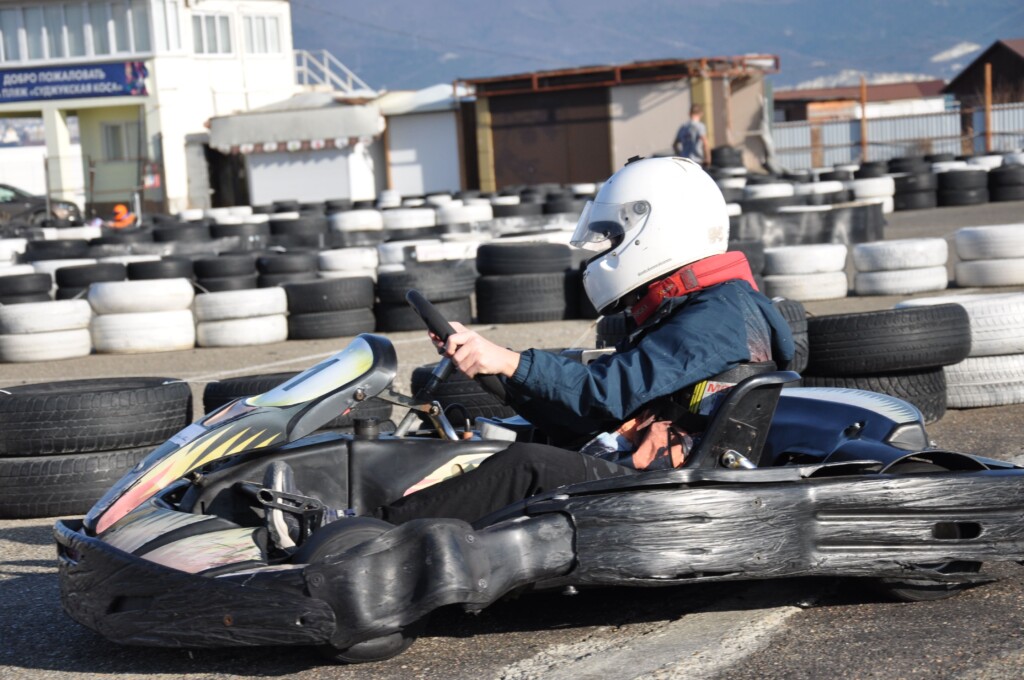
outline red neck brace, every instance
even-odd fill
[[[637,324],[642,324],[656,311],[664,299],[683,296],[731,280],[743,280],[748,282],[754,290],[758,290],[745,255],[739,251],[731,251],[722,254],[711,256],[685,266],[666,277],[648,285],[646,294],[631,308],[630,313]]]

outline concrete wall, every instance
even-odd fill
[[[78,114],[82,161],[85,165],[86,189],[90,203],[96,204],[131,203],[134,188],[138,185],[138,160],[108,160],[104,154],[102,128],[104,124],[137,123],[139,118],[139,106],[120,106],[82,109]],[[138,155],[136,149],[125,149],[127,156],[133,159]],[[144,153],[151,155],[152,145],[144,143]],[[94,169],[90,177],[89,169],[90,161]]]
[[[370,200],[375,198],[377,190],[374,173],[374,165],[370,150],[361,144],[343,149],[327,149],[316,151],[248,154],[245,159],[249,185],[250,202],[254,205],[268,204],[278,200],[293,200],[312,202],[341,198],[349,198],[353,200]]]
[[[393,116],[388,118],[388,156],[390,167],[391,188],[405,195],[418,195],[442,191],[455,191],[461,188],[459,167],[457,130],[454,110]]]
[[[671,153],[673,140],[679,127],[689,119],[689,108],[692,101],[688,80],[622,86],[610,88],[610,129],[612,152],[612,171],[622,167],[629,158],[635,155],[647,156]]]

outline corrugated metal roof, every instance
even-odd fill
[[[867,101],[888,101],[904,99],[916,99],[924,97],[932,97],[941,95],[946,83],[940,79],[899,83],[867,85]],[[774,101],[811,101],[860,100],[860,86],[855,86],[792,90],[776,90],[773,95]]]

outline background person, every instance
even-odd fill
[[[710,163],[710,153],[706,126],[702,123],[703,110],[700,104],[693,104],[690,109],[690,120],[679,128],[673,146],[675,153],[679,156],[690,159],[706,168]]]

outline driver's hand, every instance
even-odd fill
[[[518,366],[520,357],[519,353],[492,343],[476,332],[468,329],[458,322],[451,322],[452,327],[457,331],[449,337],[445,346],[436,335],[429,334],[431,339],[446,356],[450,357],[461,372],[472,378],[480,374],[503,375],[510,378]]]

